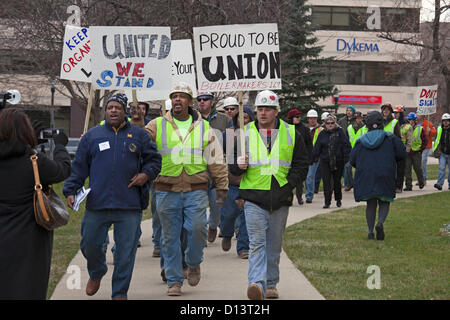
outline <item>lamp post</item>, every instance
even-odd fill
[[[337,114],[338,108],[339,94],[339,90],[335,87],[333,91],[333,97],[335,108],[335,114]]]
[[[51,101],[50,118],[50,127],[53,128],[55,127],[54,118],[54,104],[55,86],[55,81],[53,78],[50,82],[51,88]]]

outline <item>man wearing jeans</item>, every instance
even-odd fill
[[[109,99],[106,106],[106,120],[104,125],[92,128],[82,137],[73,163],[71,176],[65,182],[63,192],[67,199],[68,206],[72,209],[74,202],[74,197],[84,185],[86,178],[89,177],[89,186],[91,190],[87,197],[86,208],[81,227],[81,250],[87,261],[89,280],[86,287],[86,294],[90,296],[95,294],[99,290],[101,280],[107,271],[105,252],[103,246],[110,226],[114,223],[114,237],[116,248],[114,255],[114,272],[112,278],[112,299],[126,299],[129,286],[131,280],[138,241],[141,234],[140,226],[143,208],[148,200],[148,188],[146,193],[141,187],[148,181],[155,179],[161,169],[161,157],[156,150],[156,146],[145,131],[137,126],[133,125],[126,119],[125,114],[127,99],[125,95],[117,94]]]
[[[448,188],[450,191],[450,114],[446,113],[442,115],[442,125],[438,128],[435,142],[434,147],[434,152],[440,151],[439,162],[438,180],[434,186],[436,189],[441,190],[444,183],[446,170],[446,166],[449,167],[448,180]]]
[[[283,237],[289,209],[293,201],[293,190],[299,180],[304,180],[308,166],[309,158],[303,139],[294,126],[278,119],[279,105],[277,95],[271,91],[266,90],[258,93],[255,102],[257,109],[257,121],[252,122],[245,126],[245,155],[237,157],[237,164],[230,164],[230,172],[235,175],[243,175],[240,185],[240,196],[245,201],[244,209],[250,245],[247,295],[250,300],[261,300],[265,298],[278,298],[278,292],[276,286],[279,281],[279,264]]]
[[[218,204],[223,205],[228,188],[228,176],[227,167],[224,161],[222,147],[207,121],[202,119],[200,113],[192,108],[193,100],[192,91],[186,83],[180,83],[175,86],[170,95],[173,109],[164,116],[153,120],[146,126],[146,130],[155,141],[162,158],[161,172],[155,182],[156,198],[156,205],[163,231],[162,255],[164,259],[164,269],[168,287],[167,292],[169,296],[179,296],[184,279],[180,236],[183,227],[186,233],[187,241],[187,247],[184,252],[187,266],[187,279],[189,285],[196,286],[201,278],[200,265],[203,260],[203,251],[206,245],[207,231],[206,209],[208,202],[208,187],[211,176],[216,185],[217,199]]]
[[[312,203],[314,195],[316,183],[316,176],[319,166],[319,162],[312,162],[308,169],[305,185],[306,187],[305,197],[306,199],[306,203]],[[317,123],[318,115],[316,110],[310,109],[307,114],[307,128],[309,128],[312,139],[312,145],[314,146],[317,140],[319,133],[324,129]]]

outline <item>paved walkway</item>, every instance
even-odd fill
[[[159,258],[152,258],[153,245],[151,240],[152,232],[151,219],[142,222],[142,247],[138,249],[133,276],[128,295],[129,299],[148,299],[152,300],[165,299],[202,300],[246,300],[248,260],[238,259],[235,249],[237,241],[233,238],[232,249],[228,252],[223,252],[221,248],[221,238],[217,238],[213,244],[209,243],[205,251],[204,261],[201,265],[202,277],[198,286],[190,287],[185,280],[182,290],[182,297],[168,297],[166,293],[167,285],[162,282],[160,275]],[[72,261],[69,266],[75,266],[71,274],[66,274],[57,286],[51,299],[66,300],[86,300],[111,299],[111,279],[113,268],[110,243],[107,255],[108,271],[102,280],[101,287],[96,295],[92,297],[86,296],[85,291],[88,276],[86,261],[79,251]],[[280,264],[280,283],[277,285],[281,299],[290,300],[320,300],[324,298],[292,263],[284,252],[282,252]],[[323,193],[318,193],[315,197],[312,204],[306,204],[302,206],[295,205],[291,207],[288,219],[288,226],[322,213],[330,213],[336,209],[334,201],[330,209],[323,209]],[[422,191],[415,185],[413,191],[400,193],[397,198],[421,195],[437,192],[433,187],[435,181],[430,180]],[[365,204],[354,202],[353,191],[343,193],[343,209]],[[73,286],[69,280],[75,277],[73,271],[78,267],[81,271],[80,275],[81,279],[80,289],[68,289]],[[109,239],[113,239],[111,231]]]

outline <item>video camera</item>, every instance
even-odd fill
[[[16,90],[10,90],[6,92],[0,92],[0,111],[6,106],[6,102],[8,102],[12,104],[16,104],[20,102],[21,98],[20,92]]]
[[[53,138],[53,136],[58,134],[63,130],[61,129],[48,128],[41,131],[40,134],[39,139],[49,139]]]

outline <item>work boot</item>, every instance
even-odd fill
[[[376,231],[376,239],[379,240],[384,240],[385,236],[383,225],[384,224],[380,224],[375,227]]]
[[[173,284],[168,286],[168,292],[167,290],[168,296],[180,296],[181,294],[181,290],[182,284],[180,283],[175,283]]]
[[[272,287],[274,288],[267,288],[266,291],[266,298],[269,299],[278,299],[279,297],[279,295],[276,287]]]
[[[92,296],[96,294],[99,289],[101,281],[102,280],[94,281],[90,279],[89,279],[87,284],[86,287],[86,293],[88,296]]]
[[[232,243],[231,244],[231,239],[225,238],[226,237],[222,238],[222,247],[223,251],[227,251],[226,252],[230,250]]]
[[[208,228],[208,241],[211,242],[211,243],[215,241],[217,234],[217,228],[213,229],[209,227]]]
[[[434,187],[435,188],[441,191],[442,190],[442,186],[438,184],[435,184]]]
[[[341,200],[337,200],[336,205],[338,206],[336,207],[341,207],[342,205],[342,201]]]
[[[188,268],[187,276],[188,284],[191,286],[196,286],[199,282],[201,277],[200,266],[195,267],[197,268]]]
[[[255,283],[252,283],[248,286],[247,295],[250,300],[264,300],[263,291],[261,287]]]
[[[419,183],[419,189],[423,189],[426,184],[425,183],[421,183],[420,185]]]
[[[154,248],[152,255],[152,257],[160,257],[160,248]]]

